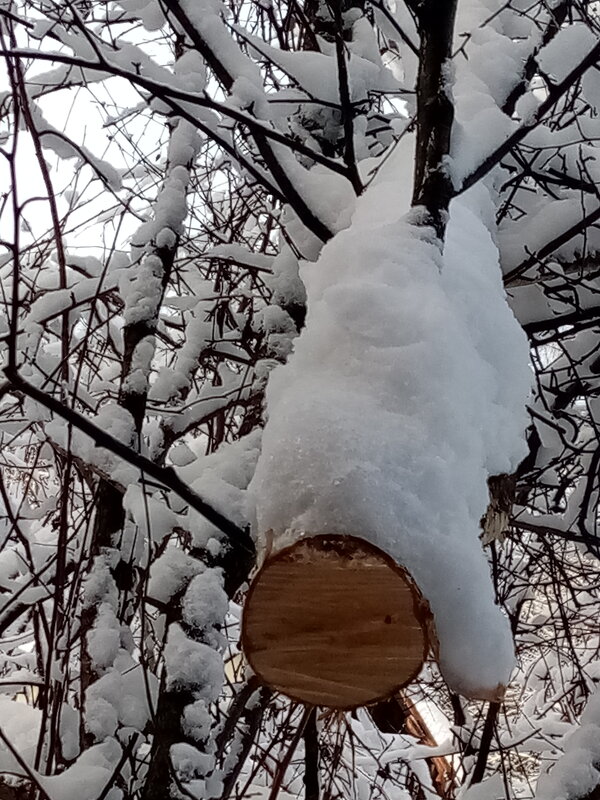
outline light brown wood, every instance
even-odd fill
[[[270,558],[255,576],[245,602],[242,627],[242,646],[252,668],[262,681],[276,690],[304,703],[340,709],[350,709],[392,696],[419,673],[428,649],[428,627],[431,616],[427,604],[407,572],[379,549],[354,536],[328,535],[304,538]]]

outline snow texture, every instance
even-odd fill
[[[197,452],[197,460],[187,466],[178,469],[178,475],[192,486],[194,490],[208,502],[237,524],[243,527],[253,520],[254,514],[253,502],[248,498],[247,488],[254,472],[259,453],[261,430],[256,430],[236,442],[228,443],[209,455],[199,454],[205,443],[198,439],[190,441],[190,448]],[[223,537],[220,531],[197,512],[190,510],[188,524],[196,547],[219,551]]]
[[[453,689],[467,695],[496,697],[509,679],[514,657],[508,622],[495,604],[488,566],[478,540],[480,518],[487,506],[487,476],[513,470],[524,455],[525,403],[530,387],[527,343],[508,306],[501,283],[497,249],[487,226],[493,224],[493,208],[488,191],[480,185],[452,203],[443,256],[433,232],[421,223],[418,210],[409,211],[402,172],[407,162],[402,153],[388,162],[388,172],[359,200],[350,228],[337,235],[324,249],[318,263],[304,268],[309,317],[288,364],[273,370],[267,393],[268,418],[261,453],[251,487],[256,499],[258,532],[272,530],[280,542],[307,534],[347,533],[364,537],[384,549],[409,570],[432,606],[439,638],[441,669]]]
[[[214,758],[210,755],[200,752],[197,748],[185,743],[177,743],[171,747],[170,754],[173,767],[178,775],[179,780],[187,783],[199,777],[203,777],[211,770],[214,765]]]
[[[538,64],[542,71],[557,83],[563,81],[584,59],[598,43],[598,38],[591,27],[583,23],[576,23],[561,29],[555,37],[546,45],[540,51],[537,58]]]
[[[64,449],[71,449],[81,460],[97,467],[100,472],[110,476],[114,482],[123,486],[136,482],[138,478],[138,470],[104,448],[96,446],[92,438],[77,429],[70,433],[69,429],[61,419],[56,418],[51,421],[47,422],[45,430],[50,439]],[[131,414],[116,403],[111,402],[104,405],[99,408],[94,419],[95,425],[106,433],[125,444],[130,444],[133,440],[134,429]],[[31,414],[35,413],[32,407]]]
[[[127,488],[123,502],[124,508],[129,513],[143,535],[144,539],[157,543],[162,543],[179,523],[177,515],[171,511],[161,499],[150,495],[144,491],[144,487],[137,484],[130,484]]]
[[[590,697],[581,717],[581,726],[569,735],[566,740],[563,754],[554,765],[550,773],[541,776],[537,785],[536,800],[574,800],[585,797],[600,784],[600,693],[596,692]]]
[[[180,625],[174,623],[170,625],[165,652],[165,659],[167,674],[167,690],[190,690],[194,692],[197,698],[212,701],[216,700],[220,693],[223,682],[223,664],[221,656],[213,649],[204,643],[195,641],[186,636]]]
[[[455,105],[455,117],[449,163],[450,171],[456,186],[482,163],[492,150],[502,144],[517,127],[517,122],[502,110],[502,106],[520,78],[524,62],[538,42],[539,35],[534,26],[517,31],[511,30],[514,14],[500,12],[496,0],[465,0],[458,4],[455,39],[455,48],[464,48],[459,56],[453,60],[454,81],[450,81]]]
[[[103,603],[99,606],[94,626],[89,633],[87,639],[88,652],[94,667],[97,671],[102,671],[112,665],[119,651],[120,645],[120,625],[111,606],[107,603]]]
[[[148,672],[144,673],[144,668],[138,664],[125,652],[121,651],[114,664],[114,669],[91,684],[86,693],[86,729],[99,741],[114,735],[119,725],[142,730],[152,716],[149,704],[149,696],[155,703],[158,692],[157,677]]]
[[[197,700],[193,703],[188,705],[184,708],[182,723],[183,732],[193,740],[202,743],[206,743],[212,729],[213,720],[205,700]]]
[[[42,715],[41,711],[21,702],[0,697],[0,714],[2,721],[2,732],[21,759],[27,766],[27,770],[17,761],[12,753],[4,745],[0,743],[0,773],[28,777],[33,775],[50,800],[79,800],[82,796],[94,800],[100,795],[111,778],[116,764],[121,754],[121,748],[114,739],[89,748],[71,765],[60,775],[46,776],[39,773],[33,768]]]
[[[203,565],[197,560],[188,555],[185,551],[173,545],[168,545],[163,554],[153,561],[150,568],[150,578],[148,591],[149,596],[161,602],[166,603],[186,586],[192,577],[202,570]]]
[[[201,139],[194,127],[184,120],[179,120],[171,136],[168,151],[168,171],[153,208],[153,219],[142,224],[136,232],[132,244],[134,259],[140,259],[121,277],[120,290],[125,300],[124,318],[127,325],[153,321],[162,298],[164,277],[163,250],[171,250],[176,246],[187,212],[186,196],[190,177],[190,167],[197,155],[201,144]],[[127,388],[134,392],[143,392],[147,384],[154,347],[153,339],[149,337],[141,343],[142,349],[136,356],[129,379],[131,383]],[[203,76],[197,75],[197,89],[203,88]],[[189,77],[193,73],[184,73]]]
[[[76,762],[59,775],[47,776],[38,775],[37,779],[50,800],[79,800],[82,796],[92,800],[102,795],[110,800],[119,796],[112,789],[107,795],[104,790],[106,786],[112,779],[115,766],[121,754],[121,747],[114,739],[91,747],[83,752]]]
[[[504,800],[506,796],[505,788],[502,775],[497,774],[480,783],[468,788],[464,794],[459,794],[459,800]]]
[[[186,624],[199,631],[203,631],[222,625],[229,606],[228,598],[223,588],[223,575],[220,569],[209,568],[192,579],[183,598],[182,605],[182,616]]]

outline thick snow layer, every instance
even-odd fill
[[[582,204],[584,213],[591,213],[595,207],[590,200],[582,200],[580,194],[573,192],[570,197],[552,200],[545,197],[528,211],[523,220],[513,224],[512,229],[507,223],[499,232],[499,244],[501,248],[503,267],[507,273],[519,266],[531,262],[531,253],[536,254],[543,247],[571,229],[575,230],[582,217]],[[568,260],[573,258],[579,253],[597,250],[600,244],[600,236],[591,228],[572,236],[562,245],[553,249],[556,258]]]
[[[201,571],[203,566],[199,561],[191,557],[183,550],[170,544],[161,556],[153,561],[150,568],[150,578],[148,590],[149,596],[164,603],[168,603],[174,595],[183,589],[193,577]]]
[[[517,127],[517,122],[502,110],[502,106],[521,78],[524,64],[538,43],[539,33],[526,14],[520,15],[518,31],[514,29],[514,17],[519,16],[511,11],[504,13],[495,0],[463,0],[458,5],[455,32],[455,47],[461,51],[453,61],[455,73],[451,91],[455,102],[455,115],[449,164],[451,174],[457,186],[484,161],[493,149],[501,145]],[[530,100],[520,111],[532,112]]]
[[[190,626],[200,631],[223,625],[224,620],[228,610],[228,598],[223,588],[223,577],[220,569],[209,568],[192,579],[182,601],[182,612],[183,620]]]
[[[128,654],[122,651],[115,660],[114,669],[91,684],[86,693],[86,728],[99,741],[114,734],[118,725],[142,730],[152,715],[149,703],[155,704],[158,690],[157,678],[147,671]]]
[[[249,42],[256,46],[261,55],[267,56],[290,77],[302,89],[314,100],[319,100],[328,103],[339,103],[339,81],[334,56],[314,51],[286,51],[266,44],[262,38],[248,36]],[[358,47],[350,45],[351,53],[347,63],[349,87],[352,103],[366,100],[367,91],[394,91],[399,87],[393,78],[392,73],[381,66],[379,54],[371,52],[365,57],[360,57],[356,51],[361,46],[358,42]],[[373,32],[369,25],[354,25],[354,36],[364,34],[367,30]]]
[[[109,799],[119,797],[112,789],[108,793],[104,792],[106,786],[113,778],[114,771],[122,752],[121,746],[113,739],[91,747],[84,751],[74,764],[70,765],[62,774],[51,776],[36,775],[36,779],[50,800],[79,800],[82,796],[94,800],[101,795]]]
[[[191,745],[182,742],[172,746],[170,750],[171,761],[179,779],[184,782],[188,782],[196,778],[205,776],[214,767],[214,757],[199,750]]]
[[[34,762],[41,718],[41,711],[30,706],[5,697],[0,697],[0,713],[2,721],[2,731],[23,760],[30,764]],[[0,773],[13,772],[20,775],[23,771],[9,750],[3,743],[0,747]]]
[[[213,649],[207,645],[188,638],[178,624],[174,623],[170,625],[165,652],[165,660],[167,672],[167,690],[189,690],[194,691],[198,699],[204,699],[210,702],[216,700],[220,692],[223,682],[223,664],[221,656]]]
[[[479,520],[487,505],[487,476],[513,470],[524,455],[525,402],[530,388],[527,343],[506,302],[501,283],[497,251],[486,224],[494,218],[488,191],[480,185],[452,203],[444,255],[431,230],[421,224],[418,210],[407,213],[406,183],[399,180],[403,159],[390,159],[386,180],[379,179],[359,201],[350,227],[327,244],[318,263],[304,268],[309,317],[288,364],[273,371],[267,393],[268,421],[263,436],[263,447],[251,488],[256,498],[258,531],[283,536],[343,532],[361,536],[383,548],[409,569],[432,606],[439,636],[441,668],[450,684],[460,693],[493,696],[499,684],[507,684],[513,664],[513,647],[507,620],[495,605],[488,566],[478,540]]]
[[[600,784],[600,693],[596,692],[589,698],[581,718],[581,726],[568,736],[565,742],[563,754],[554,765],[549,774],[542,775],[537,783],[536,800],[575,800],[586,796]]]
[[[88,748],[72,765],[59,775],[45,776],[38,773],[33,768],[42,715],[40,709],[35,709],[24,703],[0,697],[0,713],[2,720],[2,732],[19,756],[18,761],[5,745],[0,745],[0,770],[2,774],[12,773],[18,776],[33,776],[43,789],[49,800],[72,800],[83,797],[93,800],[101,794],[110,779],[121,753],[121,749],[116,741],[112,740]],[[21,761],[27,765],[27,770],[23,767]]]
[[[120,644],[120,625],[111,606],[107,603],[102,603],[99,607],[95,623],[88,635],[87,639],[88,651],[93,665],[96,670],[101,671],[111,666],[119,652]]]
[[[538,63],[542,71],[557,82],[564,80],[570,72],[574,70],[598,43],[598,38],[591,27],[583,23],[576,23],[561,29],[555,37],[546,45],[542,48],[537,58]]]
[[[253,474],[259,453],[261,431],[257,430],[244,437],[236,442],[228,443],[215,452],[208,455],[200,454],[203,444],[200,439],[190,440],[190,448],[196,451],[198,459],[186,466],[178,469],[179,476],[191,485],[194,490],[208,502],[237,524],[243,527],[254,517],[254,506],[248,499],[246,490]],[[193,536],[194,545],[201,548],[205,547],[210,550],[219,549],[223,537],[220,531],[197,512],[191,511],[188,523]]]
[[[200,699],[191,704],[187,705],[184,709],[182,723],[184,733],[192,739],[198,742],[205,743],[207,742],[211,729],[213,720],[205,700]]]
[[[506,793],[504,783],[502,776],[498,774],[491,777],[486,780],[467,789],[465,793],[459,795],[459,800],[504,800]]]
[[[600,773],[592,764],[589,752],[575,748],[566,752],[559,760],[549,775],[543,775],[539,780],[536,795],[536,800],[575,800],[585,796],[600,784]]]

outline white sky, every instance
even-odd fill
[[[144,156],[153,155],[164,131],[164,124],[144,118],[124,121],[124,127],[133,139],[127,155],[122,150],[126,140],[118,132],[118,125],[106,126],[105,121],[128,108],[137,109],[141,100],[139,93],[125,79],[113,78],[102,83],[91,84],[87,87],[54,91],[37,102],[46,120],[59,131],[65,131],[76,144],[84,146],[97,158],[105,160],[120,172],[135,165],[134,146],[139,148]],[[101,215],[106,213],[115,230],[121,219],[112,202],[102,182],[94,177],[94,172],[77,158],[63,159],[45,146],[44,151],[61,217],[68,211],[70,201],[83,207],[72,215],[70,229],[76,228],[80,223],[94,222],[92,229],[88,223],[81,233],[67,235],[68,247],[99,256],[106,233],[97,223],[102,221]],[[32,141],[28,131],[20,130],[17,134],[17,197],[20,205],[26,204],[24,212],[26,223],[21,225],[22,244],[43,236],[52,226],[46,190]],[[0,238],[12,241],[14,237],[12,203],[10,199],[0,217]],[[12,182],[7,158],[0,158],[0,185],[5,192],[11,190]],[[139,224],[131,215],[126,215],[126,224],[119,229],[119,239],[122,246]],[[47,61],[28,69],[28,78],[52,71],[55,66]],[[4,62],[0,67],[0,94],[10,90]],[[9,151],[13,142],[9,139],[3,143],[4,151]],[[49,49],[41,41],[39,49]],[[128,192],[120,192],[122,200]],[[6,133],[6,129],[0,129],[0,135]]]

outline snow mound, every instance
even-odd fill
[[[267,393],[268,419],[257,469],[250,488],[256,499],[258,532],[272,531],[282,541],[305,534],[347,533],[361,536],[385,550],[410,571],[432,606],[439,638],[441,668],[451,686],[462,694],[493,697],[508,681],[514,657],[508,622],[496,605],[486,559],[479,543],[479,520],[487,505],[487,476],[513,470],[524,455],[525,402],[531,385],[527,343],[505,300],[496,248],[486,223],[493,224],[493,207],[487,190],[479,185],[452,204],[444,253],[417,209],[407,212],[406,186],[399,182],[391,159],[391,179],[377,181],[358,202],[351,225],[324,248],[318,263],[305,267],[308,307],[307,323],[287,364],[273,371]]]

